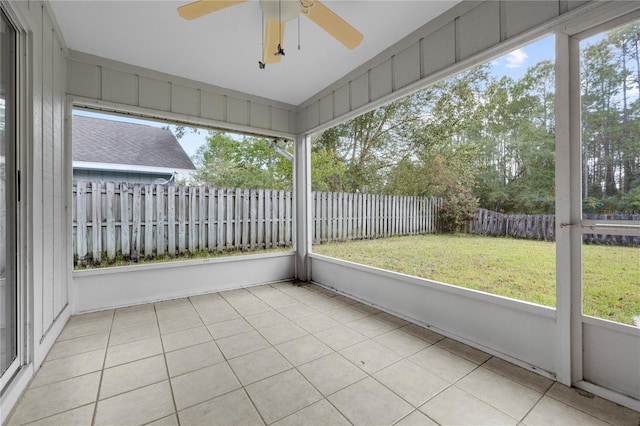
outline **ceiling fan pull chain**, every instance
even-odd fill
[[[262,22],[261,20],[262,27],[261,32],[262,42],[261,44],[262,58],[263,59],[258,61],[259,67],[259,69],[265,69],[267,63],[263,62],[265,54],[265,19],[264,12],[262,12]]]
[[[297,21],[298,39],[298,50],[301,50],[300,31],[300,16],[298,15]]]

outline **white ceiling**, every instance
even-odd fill
[[[412,1],[382,0],[322,1],[331,9],[365,35],[362,44],[353,50],[347,49],[305,16],[300,16],[300,32],[301,50],[297,50],[298,40],[298,20],[289,21],[286,25],[284,47],[286,54],[280,63],[267,65],[266,69],[260,71],[258,64],[262,50],[262,14],[257,0],[233,6],[191,21],[181,18],[175,10],[190,1],[52,0],[51,6],[66,43],[70,49],[95,55],[291,104],[298,105],[343,76],[459,2],[459,0],[416,0]]]

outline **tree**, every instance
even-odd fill
[[[271,140],[262,138],[247,137],[237,140],[220,132],[210,132],[206,144],[199,148],[194,158],[196,169],[193,179],[197,183],[211,186],[262,189],[292,189],[292,163],[274,150]]]
[[[312,152],[325,151],[325,156],[330,151],[332,156],[342,164],[344,168],[340,186],[342,191],[353,192],[360,191],[381,192],[385,185],[385,177],[389,170],[411,154],[413,135],[419,127],[421,120],[419,97],[410,96],[401,100],[393,102],[357,117],[324,132],[314,141]]]

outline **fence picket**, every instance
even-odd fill
[[[132,211],[132,245],[131,256],[134,261],[138,260],[140,256],[141,232],[141,213],[142,208],[141,185],[135,184],[133,188]]]
[[[152,185],[148,184],[145,187],[145,211],[144,218],[145,216],[144,225],[144,256],[147,258],[151,258],[153,255],[153,230],[154,210],[153,208],[154,204],[153,189]]]
[[[167,239],[168,253],[171,257],[175,256],[176,252],[176,248],[175,233],[176,229],[175,204],[175,186],[169,185],[167,193]]]
[[[122,182],[120,186],[120,230],[121,234],[120,241],[120,250],[122,255],[126,260],[130,255],[130,233],[129,226],[130,222],[129,217],[129,202],[128,185],[126,182]]]
[[[242,244],[237,246],[243,250],[247,250],[250,248],[249,235],[250,201],[250,191],[244,188],[242,198]]]
[[[99,182],[91,182],[92,200],[92,244],[93,248],[92,253],[93,262],[97,264],[101,263],[102,248],[101,215],[101,190]]]
[[[251,220],[250,225],[250,247],[252,250],[256,248],[258,243],[258,239],[257,235],[258,231],[258,209],[257,205],[258,201],[258,191],[253,188],[250,192],[250,217],[254,220]]]
[[[232,188],[226,188],[226,234],[226,250],[231,250],[233,247],[233,221],[234,213],[233,215],[234,205],[234,193]]]
[[[178,253],[181,255],[185,253],[186,249],[186,218],[187,211],[186,187],[180,186],[178,194]]]
[[[234,230],[234,239],[232,243],[232,247],[240,248],[241,246],[240,237],[241,239],[241,225],[242,219],[241,213],[242,205],[241,190],[236,187],[234,196],[235,206],[233,214]]]
[[[116,250],[115,211],[115,184],[112,182],[106,182],[106,234],[106,249],[107,259],[112,262],[115,258]]]
[[[208,216],[207,222],[208,226],[207,230],[208,232],[208,236],[207,247],[208,251],[212,251],[216,250],[216,225],[215,220],[216,206],[215,202],[216,198],[215,192],[213,188],[207,188],[208,204],[207,212]]]
[[[87,259],[87,211],[86,188],[85,182],[78,182],[76,194],[76,207],[77,211],[76,218],[76,251],[77,255],[76,257],[78,264],[83,265]]]
[[[293,209],[292,194],[290,191],[286,191],[285,196],[286,194],[285,203],[285,243],[288,244],[292,241],[293,217],[292,211]]]
[[[165,242],[165,210],[164,206],[165,202],[165,185],[157,184],[155,188],[156,192],[156,254],[160,256],[164,255],[166,243]]]
[[[206,241],[207,235],[206,222],[207,224],[206,197],[206,187],[200,186],[198,189],[198,250],[203,250],[203,251],[207,249],[207,245]]]
[[[217,251],[222,252],[224,248],[225,244],[225,223],[224,219],[225,211],[225,193],[223,188],[218,188],[217,195]]]
[[[265,217],[264,212],[265,196],[265,192],[263,189],[259,189],[257,195],[258,195],[257,206],[257,248],[266,248],[266,242],[264,229]]]

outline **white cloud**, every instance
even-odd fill
[[[528,56],[522,49],[518,49],[506,55],[506,63],[507,61],[506,68],[519,68],[523,66],[528,57]]]

